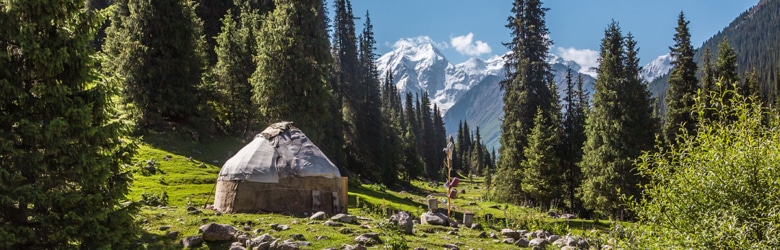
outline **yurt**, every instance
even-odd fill
[[[239,151],[224,164],[217,179],[214,205],[215,210],[226,213],[244,213],[267,212],[294,214],[321,211],[332,213],[347,212],[347,177],[341,177],[338,169],[324,154],[321,150],[308,139],[304,133],[290,122],[280,122],[269,126]]]

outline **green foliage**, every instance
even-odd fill
[[[394,250],[405,250],[410,249],[407,243],[408,242],[402,231],[394,224],[384,221],[379,223],[379,229],[388,237],[385,241],[386,248]]]
[[[141,195],[141,199],[137,202],[139,202],[145,205],[152,206],[167,206],[169,198],[167,192],[163,191],[165,192],[159,193],[161,194],[144,192]]]
[[[645,186],[646,199],[634,205],[644,227],[640,227],[640,232],[630,248],[741,249],[771,249],[780,247],[780,241],[777,236],[780,232],[780,174],[777,170],[780,162],[780,133],[778,129],[780,118],[762,108],[760,102],[746,98],[737,93],[730,93],[730,99],[726,100],[727,93],[709,92],[708,104],[699,99],[694,109],[699,124],[696,136],[682,132],[679,144],[661,148],[659,152],[644,154],[638,166],[640,173],[652,181]],[[711,119],[704,115],[714,111],[717,115]]]
[[[111,25],[106,31],[106,41],[103,48],[109,59],[102,65],[108,74],[119,76],[122,82],[124,101],[139,112],[140,126],[151,127],[162,125],[167,121],[183,122],[196,115],[203,104],[200,86],[201,75],[206,64],[205,58],[205,43],[202,36],[201,23],[195,14],[195,7],[190,0],[119,0],[114,3]]]
[[[559,184],[563,182],[560,173],[560,158],[559,151],[560,139],[559,123],[543,116],[542,110],[539,110],[534,121],[536,125],[529,136],[529,143],[524,151],[525,155],[525,159],[523,162],[523,176],[521,180],[523,193],[538,206],[547,206],[562,198],[562,186]]]
[[[691,35],[688,27],[689,21],[685,20],[684,13],[681,12],[678,18],[678,24],[674,38],[675,43],[673,47],[670,47],[670,53],[673,58],[671,75],[669,78],[669,88],[665,97],[666,109],[666,115],[663,130],[663,134],[665,141],[672,144],[676,143],[677,135],[682,128],[689,134],[693,134],[696,126],[694,117],[691,111],[699,88],[696,76],[697,70],[697,66],[694,60],[694,55],[695,51],[691,44]]]
[[[122,204],[132,180],[127,165],[135,151],[135,145],[122,139],[126,135],[127,127],[119,120],[114,118],[115,112],[111,97],[117,93],[114,83],[97,72],[97,65],[107,62],[95,56],[90,43],[104,18],[101,14],[85,7],[85,2],[68,0],[48,1],[31,0],[27,1],[4,1],[0,6],[0,76],[0,166],[0,249],[125,249],[131,247],[136,231],[132,216],[136,212],[133,205]]]
[[[593,98],[593,107],[587,118],[586,125],[587,140],[583,148],[584,156],[581,165],[583,176],[582,185],[579,193],[585,207],[603,215],[617,216],[626,215],[621,196],[639,198],[640,192],[638,185],[643,182],[634,169],[634,162],[643,151],[652,149],[657,124],[652,115],[652,109],[649,93],[638,77],[639,69],[636,53],[636,43],[630,34],[624,38],[617,23],[613,22],[607,27],[601,46],[599,73],[595,88],[596,92]]]
[[[216,44],[215,50],[217,61],[210,73],[211,80],[216,88],[216,95],[213,101],[220,121],[226,125],[228,131],[242,134],[248,131],[256,109],[252,101],[252,87],[249,80],[256,67],[252,59],[255,49],[255,24],[260,17],[258,13],[246,7],[241,9],[241,13],[237,21],[231,13],[226,14],[222,20],[222,30],[216,38]]]
[[[576,84],[572,78],[571,70],[568,70],[566,77],[566,87],[563,106],[565,110],[562,122],[561,159],[561,164],[564,180],[564,200],[569,208],[575,211],[581,209],[581,204],[580,200],[576,198],[576,189],[580,186],[582,175],[580,167],[578,164],[582,159],[583,155],[583,145],[587,139],[585,133],[586,113],[589,107],[589,96],[583,88],[584,81],[582,74],[578,74]]]
[[[292,121],[298,127],[307,133],[308,137],[316,144],[323,142],[333,116],[329,104],[332,98],[329,82],[329,71],[331,60],[328,50],[329,44],[325,27],[325,19],[322,1],[313,0],[301,1],[282,0],[277,2],[274,11],[268,14],[262,24],[257,40],[257,53],[255,60],[257,67],[250,80],[254,90],[253,100],[257,104],[260,124],[269,124],[281,121]]]
[[[553,111],[553,94],[550,90],[548,83],[552,82],[551,66],[547,62],[549,48],[552,43],[549,39],[548,32],[545,22],[545,15],[547,8],[542,7],[542,2],[538,0],[517,0],[513,2],[512,14],[509,18],[506,27],[510,29],[513,39],[505,46],[514,53],[505,54],[507,78],[500,82],[502,88],[505,92],[503,98],[504,104],[504,116],[501,128],[502,133],[499,163],[499,168],[507,169],[502,172],[522,172],[520,168],[525,156],[523,151],[528,143],[528,136],[534,126],[533,121],[537,111],[541,109],[546,117]],[[501,175],[497,180],[498,187],[503,187],[497,191],[497,195],[502,201],[520,203],[522,200],[515,200],[518,196],[506,193],[512,193],[521,192],[520,185],[510,185],[520,179],[508,179],[509,175]]]

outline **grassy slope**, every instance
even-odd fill
[[[202,215],[188,215],[185,209],[189,204],[199,207],[214,200],[212,194],[215,181],[221,165],[228,158],[229,152],[237,152],[244,144],[239,140],[227,137],[202,139],[207,143],[194,143],[170,134],[154,134],[145,136],[135,160],[135,181],[128,198],[138,201],[143,193],[160,194],[165,191],[169,197],[169,208],[143,207],[137,219],[144,230],[144,247],[156,249],[177,248],[179,239],[197,234],[198,227],[209,222],[227,223],[235,226],[240,230],[247,224],[252,231],[259,229],[270,232],[269,223],[290,224],[292,230],[270,233],[275,237],[285,239],[292,234],[302,234],[313,244],[305,249],[337,248],[343,244],[353,244],[352,239],[360,232],[384,232],[378,228],[379,222],[386,220],[390,211],[404,210],[418,216],[427,208],[427,196],[432,195],[440,199],[445,190],[441,185],[435,187],[421,181],[414,181],[412,190],[395,192],[376,185],[349,186],[349,213],[368,218],[361,223],[368,225],[370,229],[361,228],[357,225],[346,225],[356,233],[347,235],[337,233],[338,228],[330,228],[319,223],[309,223],[309,219],[275,214],[241,214],[219,215],[206,209]],[[566,221],[548,218],[545,213],[532,209],[484,201],[482,197],[486,191],[481,179],[462,181],[459,188],[467,190],[453,201],[453,215],[460,220],[464,211],[475,212],[475,221],[486,225],[486,231],[495,232],[507,226],[519,229],[545,229],[562,235],[570,232],[581,235],[589,234],[591,229],[606,229],[608,224],[582,220]],[[505,248],[510,245],[498,245],[491,239],[476,238],[480,231],[461,229],[458,235],[448,235],[449,228],[416,225],[415,235],[406,235],[403,240],[411,247],[441,248],[446,243],[460,242],[462,248],[488,249]],[[149,160],[156,160],[157,173],[144,175],[142,169]],[[158,229],[164,225],[172,226],[168,231],[181,231],[177,238],[167,238],[164,231]],[[205,249],[226,249],[226,245],[204,245]],[[485,220],[485,214],[491,214],[496,218],[490,221]],[[315,236],[328,236],[327,240],[316,241]]]

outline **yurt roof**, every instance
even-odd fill
[[[340,177],[339,170],[316,145],[311,142],[301,130],[293,126],[291,122],[279,122],[271,125],[255,137],[252,141],[240,150],[223,165],[217,180],[240,180],[253,182],[278,183],[280,179],[302,177],[325,177],[329,178]]]

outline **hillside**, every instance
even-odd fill
[[[228,137],[208,137],[200,143],[169,133],[144,135],[134,164],[135,180],[129,196],[131,200],[145,202],[168,202],[151,206],[142,206],[136,219],[144,233],[139,244],[148,249],[175,249],[181,247],[180,241],[189,236],[202,235],[198,231],[199,226],[212,222],[232,225],[249,240],[265,234],[277,239],[296,239],[302,249],[338,248],[344,244],[355,245],[354,238],[365,233],[378,233],[383,246],[398,246],[402,244],[411,248],[420,247],[431,249],[439,249],[450,244],[467,249],[498,249],[518,247],[503,242],[501,230],[505,228],[533,230],[541,229],[556,235],[578,235],[588,237],[590,245],[600,245],[610,225],[604,222],[575,219],[558,219],[550,217],[547,212],[536,209],[484,201],[486,190],[482,179],[463,179],[459,188],[464,190],[457,199],[453,199],[455,217],[460,221],[465,211],[475,213],[475,220],[482,228],[469,229],[462,225],[458,228],[415,224],[412,234],[402,234],[386,225],[388,216],[397,211],[406,211],[417,218],[425,211],[428,197],[442,197],[445,190],[441,183],[433,184],[415,181],[403,190],[388,190],[384,185],[351,183],[349,190],[349,214],[357,216],[357,223],[341,223],[337,226],[308,218],[309,215],[257,214],[222,214],[202,207],[213,202],[213,189],[220,166],[231,152],[235,152],[244,145],[240,140]],[[228,249],[232,241],[204,242],[201,249]],[[494,219],[486,219],[489,213]],[[560,214],[564,212],[550,208]]]
[[[697,49],[694,60],[700,64],[705,50],[708,47],[714,61],[717,56],[717,45],[725,39],[728,39],[729,43],[737,54],[738,74],[745,75],[755,70],[762,92],[764,101],[774,104],[777,100],[776,95],[780,81],[780,41],[780,5],[780,0],[762,0],[757,5],[741,14],[722,30],[708,39]],[[656,96],[665,96],[665,92],[668,87],[668,76],[664,76],[650,83],[651,92]]]

